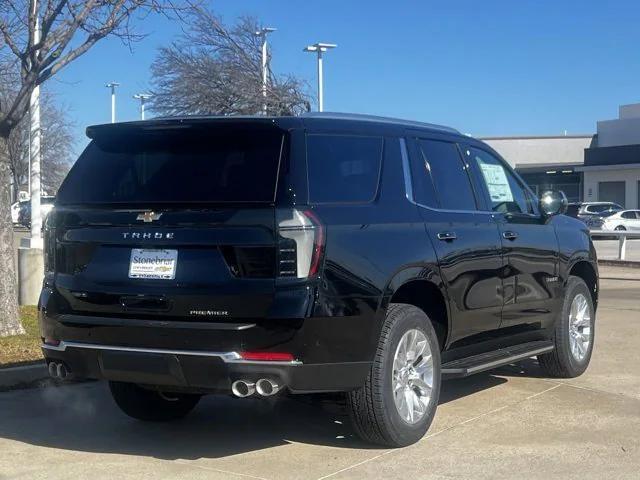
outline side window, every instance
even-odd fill
[[[373,201],[377,193],[380,173],[383,139],[379,137],[309,134],[307,138],[307,158],[308,166],[309,198],[312,203],[367,203]]]
[[[636,213],[633,211],[626,211],[628,212],[623,212],[621,215],[622,218],[627,219],[636,219]]]
[[[422,166],[425,177],[430,180],[432,189],[435,194],[435,203],[438,208],[450,210],[476,210],[477,207],[467,167],[461,158],[456,144],[450,142],[433,140],[422,140],[418,141],[419,149],[422,156]]]
[[[489,153],[482,150],[470,147],[466,152],[471,161],[475,162],[477,166],[486,187],[489,197],[489,204],[493,211],[504,213],[517,213],[534,214],[535,211],[531,197],[510,170],[498,159]]]

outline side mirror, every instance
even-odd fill
[[[540,198],[540,211],[546,216],[551,216],[563,214],[567,211],[568,203],[566,195],[561,191],[545,191]]]

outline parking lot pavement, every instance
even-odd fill
[[[59,479],[165,478],[358,479],[523,478],[640,479],[640,281],[603,280],[596,332],[596,346],[590,369],[581,378],[565,381],[545,379],[534,360],[470,378],[445,382],[437,416],[427,436],[414,446],[393,450],[370,447],[356,440],[340,405],[328,399],[295,398],[271,401],[209,397],[185,420],[170,424],[142,424],[126,418],[114,406],[103,383],[93,382],[60,387],[0,393],[0,478]]]

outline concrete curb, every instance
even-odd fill
[[[30,384],[49,377],[47,368],[43,361],[43,363],[6,368],[0,368],[0,389],[10,389],[18,386]]]
[[[598,265],[607,266],[623,267],[634,268],[640,268],[640,262],[636,261],[617,260],[613,260],[599,259],[598,261]]]

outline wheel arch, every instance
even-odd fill
[[[598,301],[599,287],[598,272],[596,267],[590,261],[583,259],[577,259],[571,263],[568,269],[568,276],[576,276],[582,279],[587,285],[592,297],[594,308],[597,308]]]
[[[436,269],[430,269],[422,267],[411,267],[396,273],[394,277],[389,283],[380,307],[385,313],[390,303],[406,303],[421,309],[431,320],[437,335],[442,350],[447,344],[451,327],[450,314],[446,290]]]

